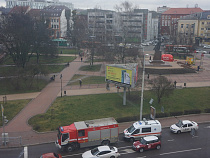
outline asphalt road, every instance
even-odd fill
[[[174,158],[180,157],[183,158],[210,158],[210,123],[205,123],[203,124],[199,124],[199,130],[197,131],[195,136],[193,136],[189,133],[174,134],[170,132],[169,128],[163,129],[162,134],[161,143],[162,141],[162,148],[159,150],[155,150],[145,151],[141,153],[136,152],[131,149],[132,143],[123,141],[121,133],[120,140],[117,144],[113,144],[118,148],[120,154],[121,154],[120,158],[128,158],[126,157],[133,158],[169,158],[167,157]],[[92,148],[86,148],[75,151],[71,153],[63,152],[56,148],[54,143],[45,144],[32,146],[28,146],[28,152],[29,158],[38,158],[41,154],[45,153],[52,152],[60,153],[63,158],[81,158],[81,154]],[[24,158],[23,148],[11,148],[9,149],[0,149],[0,158]]]

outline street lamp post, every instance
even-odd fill
[[[145,56],[149,54],[144,54],[143,59],[143,69],[142,82],[141,96],[140,110],[140,122],[142,120],[142,116],[143,106],[143,97],[144,87],[144,83],[145,69]]]
[[[61,83],[61,98],[62,96],[62,74],[60,75]]]

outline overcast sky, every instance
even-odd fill
[[[195,6],[195,4],[198,4],[198,8],[199,7],[204,10],[210,10],[210,4],[209,0],[127,0],[127,1],[132,3],[134,7],[135,6],[138,6],[138,8],[143,9],[147,9],[156,11],[157,9],[157,7],[165,6],[173,8],[183,8],[187,7],[191,8]],[[114,6],[117,5],[118,5],[125,1],[125,0],[58,0],[60,1],[64,1],[73,3],[74,7],[74,8],[85,9],[92,9],[96,7],[98,8],[110,10],[114,10]],[[6,4],[5,0],[0,0],[0,6],[5,6]]]

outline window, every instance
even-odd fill
[[[202,22],[202,25],[204,25],[204,22]]]
[[[201,28],[201,30],[204,30],[204,28]]]
[[[78,132],[78,136],[81,137],[85,136],[85,130],[79,130]]]
[[[147,127],[149,128],[142,128],[142,133],[152,132],[151,131],[151,127]]]
[[[68,133],[64,133],[63,135],[62,133],[62,141],[63,143],[66,139],[70,138],[69,137]]]
[[[192,124],[188,124],[188,127],[192,127],[193,125]]]
[[[186,124],[184,125],[183,126],[183,127],[187,127],[187,124]]]
[[[99,155],[104,155],[110,153],[112,151],[103,151],[98,154]]]
[[[133,134],[136,134],[140,132],[140,129],[136,129]]]
[[[181,28],[183,28],[184,24],[181,24]]]
[[[186,28],[190,27],[189,26],[189,24],[186,24]]]

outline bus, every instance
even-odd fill
[[[166,45],[165,48],[165,52],[172,53],[180,53],[178,54],[183,53],[184,54],[193,53],[193,46],[191,45]]]

